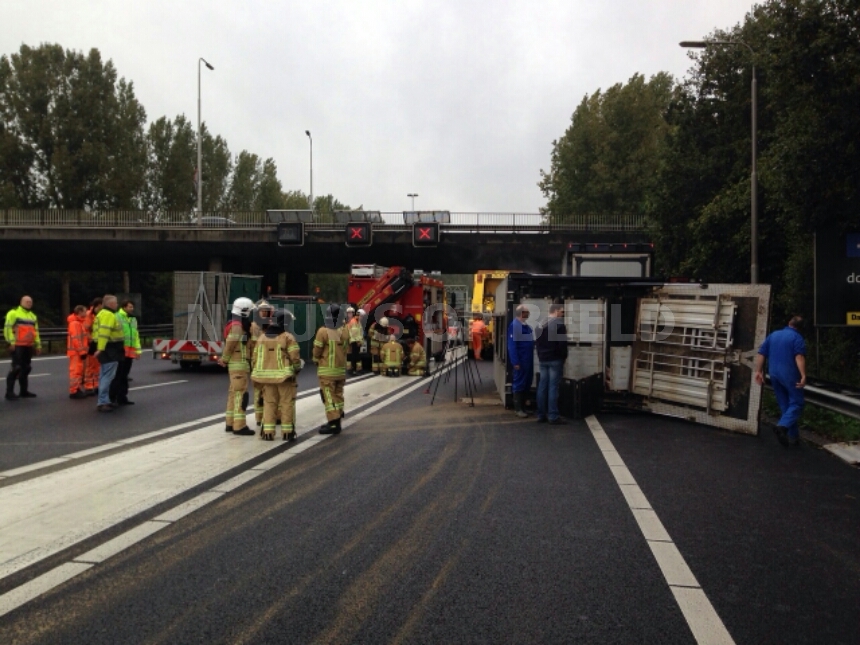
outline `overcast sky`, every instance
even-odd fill
[[[183,113],[197,126],[197,59],[204,56],[216,69],[202,72],[202,117],[212,132],[225,137],[233,155],[244,150],[275,159],[284,188],[309,191],[309,143],[305,130],[313,135],[313,188],[316,195],[330,193],[349,206],[386,211],[409,210],[408,192],[418,193],[416,209],[462,212],[535,212],[546,202],[537,186],[540,170],[549,168],[553,140],[562,136],[582,96],[627,80],[637,72],[649,77],[664,70],[681,79],[692,64],[677,43],[740,24],[752,5],[751,0],[436,0],[347,0],[290,2],[275,0],[141,0],[5,0],[0,25],[0,54],[11,54],[23,44],[57,43],[70,50],[98,49],[134,87],[150,121]]]

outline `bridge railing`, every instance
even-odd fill
[[[0,209],[0,226],[9,227],[44,228],[195,228],[199,226],[196,213],[183,211],[155,212],[140,210],[112,210],[94,211],[78,209]],[[483,230],[568,230],[593,231],[642,231],[645,227],[645,219],[640,215],[587,216],[579,215],[552,217],[538,213],[494,213],[460,212],[450,214],[442,224],[444,229]],[[202,227],[220,229],[243,228],[274,229],[276,225],[270,221],[265,211],[206,211],[201,216]],[[306,225],[309,230],[342,230],[343,224],[336,223],[332,213],[317,213],[312,222]],[[382,223],[373,224],[384,229],[407,228],[403,212],[381,212]]]

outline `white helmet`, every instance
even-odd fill
[[[389,325],[389,321],[387,317],[382,317],[379,322],[381,326],[386,327],[390,326]]]
[[[351,306],[346,309],[346,313],[355,313],[355,309]]]
[[[240,297],[234,301],[232,309],[232,314],[236,315],[247,316],[256,308],[252,300],[246,297]]]
[[[359,309],[357,313],[358,316],[365,316],[366,314],[366,313],[363,309]]]

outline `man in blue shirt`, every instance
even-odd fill
[[[524,399],[531,386],[534,368],[534,337],[532,329],[527,323],[529,311],[525,305],[518,305],[516,309],[516,317],[509,326],[507,336],[507,362],[513,367],[513,374],[512,391],[515,410],[518,417],[525,418],[530,415],[524,410]]]
[[[785,328],[769,335],[761,346],[755,359],[755,381],[760,385],[764,383],[763,369],[764,361],[768,359],[768,371],[773,389],[782,415],[775,430],[779,442],[784,446],[797,445],[799,437],[798,422],[804,406],[804,398],[803,389],[806,383],[805,342],[800,332],[803,324],[802,316],[793,316]]]

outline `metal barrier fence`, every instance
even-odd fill
[[[277,225],[269,220],[265,211],[209,211],[202,213],[200,225],[196,214],[189,212],[164,212],[158,213],[136,210],[113,210],[97,211],[58,209],[31,210],[27,209],[0,209],[0,226],[8,227],[73,228],[196,228],[200,226],[216,229],[247,228],[258,229],[274,229]],[[645,229],[645,218],[640,215],[590,216],[577,215],[554,217],[538,213],[450,213],[450,221],[442,224],[443,229],[456,230],[567,230],[590,231],[640,231]],[[394,230],[408,227],[405,211],[380,213],[382,223],[374,222],[375,227]],[[333,213],[317,213],[305,227],[310,230],[342,230],[343,224],[336,223]]]
[[[63,327],[55,328],[42,328],[39,333],[43,352],[50,354],[56,351],[59,353],[65,352],[67,340],[67,328]],[[158,337],[170,337],[173,333],[173,324],[156,324],[154,325],[141,325],[138,330],[140,336],[143,344],[144,339],[150,339]]]

